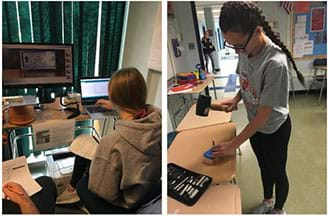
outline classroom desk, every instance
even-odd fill
[[[216,144],[225,141],[231,140],[236,134],[236,127],[234,123],[229,123],[225,124],[217,125],[206,127],[185,131],[178,133],[176,137],[168,150],[168,163],[174,163],[192,171],[213,177],[213,183],[220,183],[228,181],[234,180],[236,173],[236,155],[228,156],[224,157],[217,163],[213,165],[208,165],[203,163],[203,153],[212,147],[212,141],[214,140]]]
[[[35,123],[38,123],[43,122],[48,120],[52,120],[67,119],[68,116],[72,114],[72,112],[61,110],[65,107],[61,106],[59,99],[61,98],[56,98],[55,102],[47,104],[44,104],[44,109],[42,110],[35,110],[35,117],[36,119],[31,123],[27,125],[21,126],[12,124],[8,122],[8,112],[6,112],[5,116],[6,122],[5,120],[5,124],[3,124],[3,128],[6,129],[24,127],[28,127]],[[83,111],[83,107],[80,102],[79,108],[80,106],[81,115],[80,115],[75,118],[77,121],[90,119],[90,117]]]
[[[22,125],[18,125],[10,124],[8,121],[8,112],[5,113],[5,117],[6,121],[3,125],[3,129],[5,129],[9,135],[10,144],[13,145],[14,141],[13,141],[16,136],[16,134],[15,129],[22,128],[27,128],[32,126],[32,124],[44,122],[50,120],[62,120],[67,119],[68,116],[72,114],[72,112],[64,111],[63,108],[64,108],[60,103],[60,98],[56,98],[55,102],[43,105],[43,109],[39,111],[35,110],[35,120],[29,124],[21,126]],[[73,119],[77,121],[91,120],[90,116],[85,112],[83,107],[80,102],[79,106],[81,114]],[[102,131],[100,135],[102,138],[105,134],[106,130],[108,130],[109,121],[105,118],[102,127],[102,129],[98,128],[97,131]],[[113,116],[114,121],[115,120],[115,116]],[[92,124],[94,125],[94,120]]]
[[[193,87],[191,92],[186,92],[181,94],[195,94],[200,93],[208,87],[208,86],[212,81],[212,83],[215,88],[215,83],[214,81],[215,77],[211,75],[208,75],[205,80],[202,80],[202,83],[194,87]],[[216,96],[216,91],[215,93],[215,98]]]
[[[327,76],[327,66],[313,66],[313,73],[311,83],[310,83],[308,91],[310,91],[312,86],[312,85],[315,81],[320,83],[321,81],[320,93],[318,101],[319,106],[320,105],[323,92],[324,87],[325,87]],[[318,74],[318,71],[322,71],[322,73],[320,74]]]
[[[168,196],[168,201],[167,205],[169,214],[241,214],[241,197],[240,190],[238,186],[233,184],[224,184],[220,185],[210,185],[209,187],[199,200],[192,206],[188,206],[169,197]]]
[[[209,95],[208,86],[212,81],[212,83],[215,90],[215,76],[211,75],[208,75],[205,80],[201,80],[201,83],[194,87],[193,87],[191,91],[184,92],[173,94],[168,94],[168,99],[169,100],[169,96],[178,94],[181,95],[190,95],[191,99],[191,102],[193,102],[192,94],[200,94],[204,89],[206,93],[206,95]],[[173,125],[176,129],[176,124],[175,117],[177,114],[178,113],[173,113],[172,108],[172,107],[169,101],[168,100],[168,107],[169,114],[171,121],[174,125]],[[214,89],[215,99],[217,99],[216,89],[215,91]],[[169,86],[168,88],[170,88]]]
[[[215,88],[215,81],[214,83],[215,77],[216,76],[208,75],[205,80],[199,80],[199,84],[197,84],[197,85],[193,87],[191,91],[187,91],[183,92],[175,93],[174,94],[198,94],[202,92],[203,90],[207,90],[206,89],[211,82],[212,82],[212,83]],[[215,93],[215,98],[216,96],[216,91]],[[172,95],[173,94],[168,94],[168,95]]]
[[[196,104],[194,104],[190,109],[184,118],[180,123],[176,129],[179,132],[193,129],[205,127],[224,123],[227,123],[231,121],[231,112],[227,113],[223,111],[219,111],[211,110],[209,111],[209,115],[206,117],[196,115]]]

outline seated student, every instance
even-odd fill
[[[45,214],[55,214],[55,203],[57,196],[57,191],[56,186],[52,179],[46,176],[43,176],[36,179],[37,183],[43,188],[39,192],[29,197],[27,193],[21,185],[13,182],[9,182],[2,186],[2,190],[6,198],[2,200],[2,214],[36,214],[40,213]]]
[[[119,114],[120,119],[115,122],[115,130],[102,139],[98,147],[94,158],[91,163],[89,173],[88,168],[90,162],[86,159],[76,156],[71,183],[65,192],[66,194],[73,193],[76,187],[79,197],[90,213],[133,213],[142,205],[149,200],[149,196],[160,181],[161,175],[161,110],[151,105],[146,105],[147,90],[145,80],[139,71],[134,68],[126,68],[118,71],[113,75],[109,84],[109,89],[110,101],[104,100],[97,101],[106,108],[116,110]]]

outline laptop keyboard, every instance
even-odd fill
[[[93,107],[87,107],[86,109],[91,113],[101,113],[107,112],[111,111],[107,109],[100,106],[95,106]]]

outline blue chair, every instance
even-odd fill
[[[169,132],[167,135],[167,148],[169,148],[172,143],[173,142],[175,138],[178,133],[179,132],[174,131],[173,132]]]

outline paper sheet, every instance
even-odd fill
[[[47,150],[53,148],[62,146],[66,144],[69,144],[74,138],[74,131],[75,121],[76,120],[73,119],[69,120],[54,120],[48,121],[44,123],[33,124],[32,127],[33,127],[34,143],[34,149],[38,151]]]
[[[306,15],[301,15],[303,16],[297,16],[297,23],[306,23]]]
[[[295,38],[296,43],[297,42],[308,41],[309,37],[309,35],[307,34],[303,35],[296,35]]]
[[[86,134],[82,134],[74,139],[69,148],[69,150],[75,154],[87,159],[92,160],[94,157],[98,144],[95,139],[91,136]]]
[[[294,44],[293,53],[293,57],[303,57],[304,53],[304,44],[302,41],[301,43],[299,42]]]
[[[305,41],[304,44],[304,55],[312,55],[313,53],[313,40],[307,40],[309,41]]]
[[[42,188],[33,178],[28,168],[27,161],[25,157],[26,156],[23,156],[12,160],[6,161],[2,163],[2,185],[6,184],[8,182],[14,182],[20,184],[25,190],[29,196],[31,196],[36,193],[40,191]],[[4,195],[3,193],[3,197],[4,199]]]
[[[296,23],[295,26],[295,36],[300,35],[305,35],[306,33],[306,23]]]

